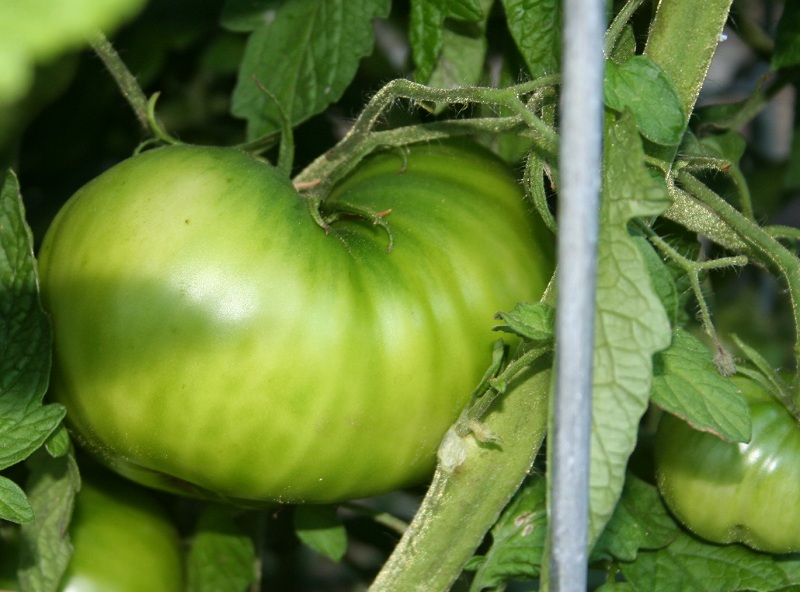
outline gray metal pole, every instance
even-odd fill
[[[584,592],[587,587],[588,494],[595,289],[597,262],[598,216],[601,174],[604,57],[603,48],[606,0],[563,0],[563,78],[560,111],[558,278],[556,333],[556,379],[550,461],[551,489],[549,588],[553,592]]]

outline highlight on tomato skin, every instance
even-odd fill
[[[438,445],[490,363],[496,313],[541,296],[553,271],[553,237],[527,205],[518,179],[499,158],[479,146],[430,143],[412,146],[406,155],[390,150],[367,159],[329,195],[325,208],[383,212],[395,247],[387,254],[387,229],[353,216],[341,216],[326,233],[315,223],[301,194],[274,166],[230,148],[174,146],[149,151],[126,160],[87,184],[62,209],[46,235],[40,253],[41,298],[53,321],[55,344],[51,398],[67,407],[67,423],[75,440],[111,468],[139,483],[177,493],[253,506],[285,502],[325,503],[376,495],[425,481],[431,474]]]
[[[695,430],[680,419],[665,412],[658,429],[656,443],[657,484],[670,510],[691,531],[709,541],[722,544],[742,543],[756,550],[773,553],[787,553],[800,551],[800,513],[793,502],[800,494],[800,427],[783,405],[756,381],[742,376],[733,376],[733,380],[745,395],[751,412],[752,436],[749,443],[726,442],[711,434]]]

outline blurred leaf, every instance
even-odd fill
[[[228,30],[238,32],[251,32],[273,21],[277,10],[287,0],[229,0],[224,4],[220,20],[220,24]]]
[[[233,94],[232,114],[247,120],[249,139],[255,139],[281,128],[281,108],[295,125],[322,111],[329,105],[339,99],[354,77],[360,60],[371,52],[374,44],[373,19],[387,16],[391,0],[294,0],[280,5],[271,21],[260,24],[250,36],[239,71],[238,81]],[[272,96],[268,96],[258,86],[256,79]]]
[[[494,329],[515,334],[521,337],[535,341],[543,341],[553,339],[555,318],[555,307],[538,301],[537,303],[518,303],[509,313],[501,312],[495,315],[507,324],[498,326]]]
[[[88,36],[98,29],[108,31],[135,14],[144,4],[144,0],[3,0],[0,4],[0,106],[4,106],[23,96],[31,84],[35,66],[53,59],[63,52],[86,45]]]
[[[429,86],[440,88],[453,88],[474,85],[480,82],[483,75],[487,45],[486,34],[486,26],[488,15],[494,0],[478,0],[482,12],[485,16],[476,23],[466,23],[462,21],[445,22],[441,47],[436,64],[427,82]]]
[[[191,542],[187,558],[187,592],[214,592],[219,591],[246,592],[257,579],[257,559],[252,539],[236,524],[235,519],[242,513],[242,509],[218,505],[207,505],[199,517],[194,535]]]
[[[486,15],[481,0],[411,0],[409,31],[409,39],[416,68],[415,77],[417,81],[424,83],[428,82],[438,64],[445,42],[445,20],[449,18],[461,21],[476,22],[483,20]],[[454,43],[453,38],[448,41]]]
[[[644,551],[639,554],[636,561],[630,563],[620,562],[621,572],[635,590],[697,592],[722,592],[783,590],[788,586],[800,583],[796,569],[789,564],[798,562],[796,557],[788,562],[777,556],[753,551],[742,545],[727,545],[723,546],[706,543],[680,530],[677,538],[668,546],[655,551]],[[704,503],[713,503],[712,499]]]
[[[507,23],[512,36],[528,68],[530,75],[534,78],[559,71],[561,24],[561,2],[557,0],[503,0]]]
[[[634,561],[640,549],[657,549],[665,547],[678,535],[679,528],[667,510],[656,488],[628,473],[622,495],[613,515],[594,548],[590,561],[611,560]]]
[[[783,4],[783,11],[777,27],[775,42],[771,63],[771,67],[776,70],[800,64],[800,3],[793,1],[788,1]]]
[[[744,397],[732,382],[719,374],[711,353],[698,339],[683,329],[677,328],[674,334],[672,344],[668,349],[657,354],[653,382],[652,401],[661,408],[683,419],[698,430],[710,432],[730,441],[745,442],[749,440],[751,431],[749,408]]]
[[[31,523],[34,519],[33,511],[27,499],[24,491],[12,481],[1,475],[0,476],[0,519],[7,520],[21,524],[26,524]]]
[[[589,538],[592,543],[599,536],[612,514],[624,486],[627,461],[637,441],[639,421],[647,407],[651,390],[653,354],[669,346],[671,338],[670,323],[663,306],[652,286],[644,258],[628,232],[628,223],[633,217],[657,215],[668,207],[670,202],[664,182],[653,177],[648,170],[641,141],[632,116],[624,115],[615,121],[607,123],[604,163],[597,283],[591,448]]]
[[[335,506],[318,505],[296,506],[294,513],[294,528],[299,538],[311,548],[334,561],[339,561],[345,554],[347,547],[347,535],[341,520],[337,515]]]
[[[21,591],[56,591],[72,554],[68,531],[74,505],[75,496],[80,487],[80,478],[74,457],[68,454],[54,459],[42,450],[30,458],[29,464],[31,471],[27,486],[30,501],[35,517],[35,522],[23,526],[21,532],[19,582]]]
[[[473,557],[466,568],[476,572],[471,588],[471,592],[478,592],[486,588],[496,588],[510,579],[529,580],[538,577],[547,533],[546,478],[535,477],[522,486],[491,530],[492,543],[485,555]]]
[[[610,60],[606,60],[604,95],[605,105],[618,112],[629,110],[633,113],[639,130],[645,138],[655,143],[669,146],[679,144],[685,127],[685,117],[684,110],[676,89],[662,69],[651,59],[641,56],[635,56],[620,66]]]

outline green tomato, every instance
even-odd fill
[[[658,486],[668,506],[678,519],[691,530],[702,537],[716,543],[743,543],[757,550],[775,553],[800,552],[800,514],[796,502],[800,492],[800,427],[783,405],[755,381],[742,377],[733,377],[747,399],[752,419],[752,436],[749,443],[726,442],[711,434],[695,430],[682,420],[669,414],[664,415],[659,425],[656,442],[656,466]]]
[[[164,510],[148,491],[115,478],[94,476],[90,478],[84,477],[81,489],[76,498],[73,516],[69,527],[70,539],[74,549],[60,587],[60,592],[175,592],[182,589],[182,558],[179,536]],[[13,574],[16,568],[18,541],[12,539],[0,549],[0,589],[17,590],[17,585]]]
[[[540,297],[552,272],[552,239],[525,202],[518,182],[501,161],[480,148],[431,145],[371,157],[335,190],[328,203],[344,202],[388,213],[395,245],[387,254],[388,234],[371,222],[343,216],[327,235],[310,217],[307,202],[275,167],[242,152],[225,148],[177,146],[145,152],[119,164],[86,185],[64,206],[46,235],[39,257],[43,302],[53,318],[55,350],[51,397],[67,407],[69,424],[77,440],[115,470],[141,483],[180,493],[244,503],[330,502],[379,494],[422,481],[431,473],[438,444],[491,360],[494,313]]]

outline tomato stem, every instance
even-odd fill
[[[777,271],[787,284],[791,303],[795,333],[794,355],[795,363],[795,377],[791,395],[793,408],[800,408],[800,373],[796,373],[800,365],[800,259],[780,243],[766,230],[742,214],[686,170],[678,170],[677,181],[706,206],[724,223],[734,231],[743,244],[743,251],[752,260],[770,269]]]
[[[500,439],[501,444],[483,445],[470,436],[457,439],[464,453],[463,460],[452,471],[448,471],[440,464],[425,498],[414,519],[370,588],[370,592],[441,592],[449,590],[472,555],[528,473],[546,433],[551,371],[549,356],[544,356],[525,371],[525,375],[511,387],[503,398],[503,406],[487,418],[485,427]]]
[[[147,131],[151,131],[148,115],[147,98],[135,77],[127,67],[111,43],[102,32],[97,31],[90,41],[91,47],[104,64],[114,79],[123,96],[128,102],[143,129]]]

